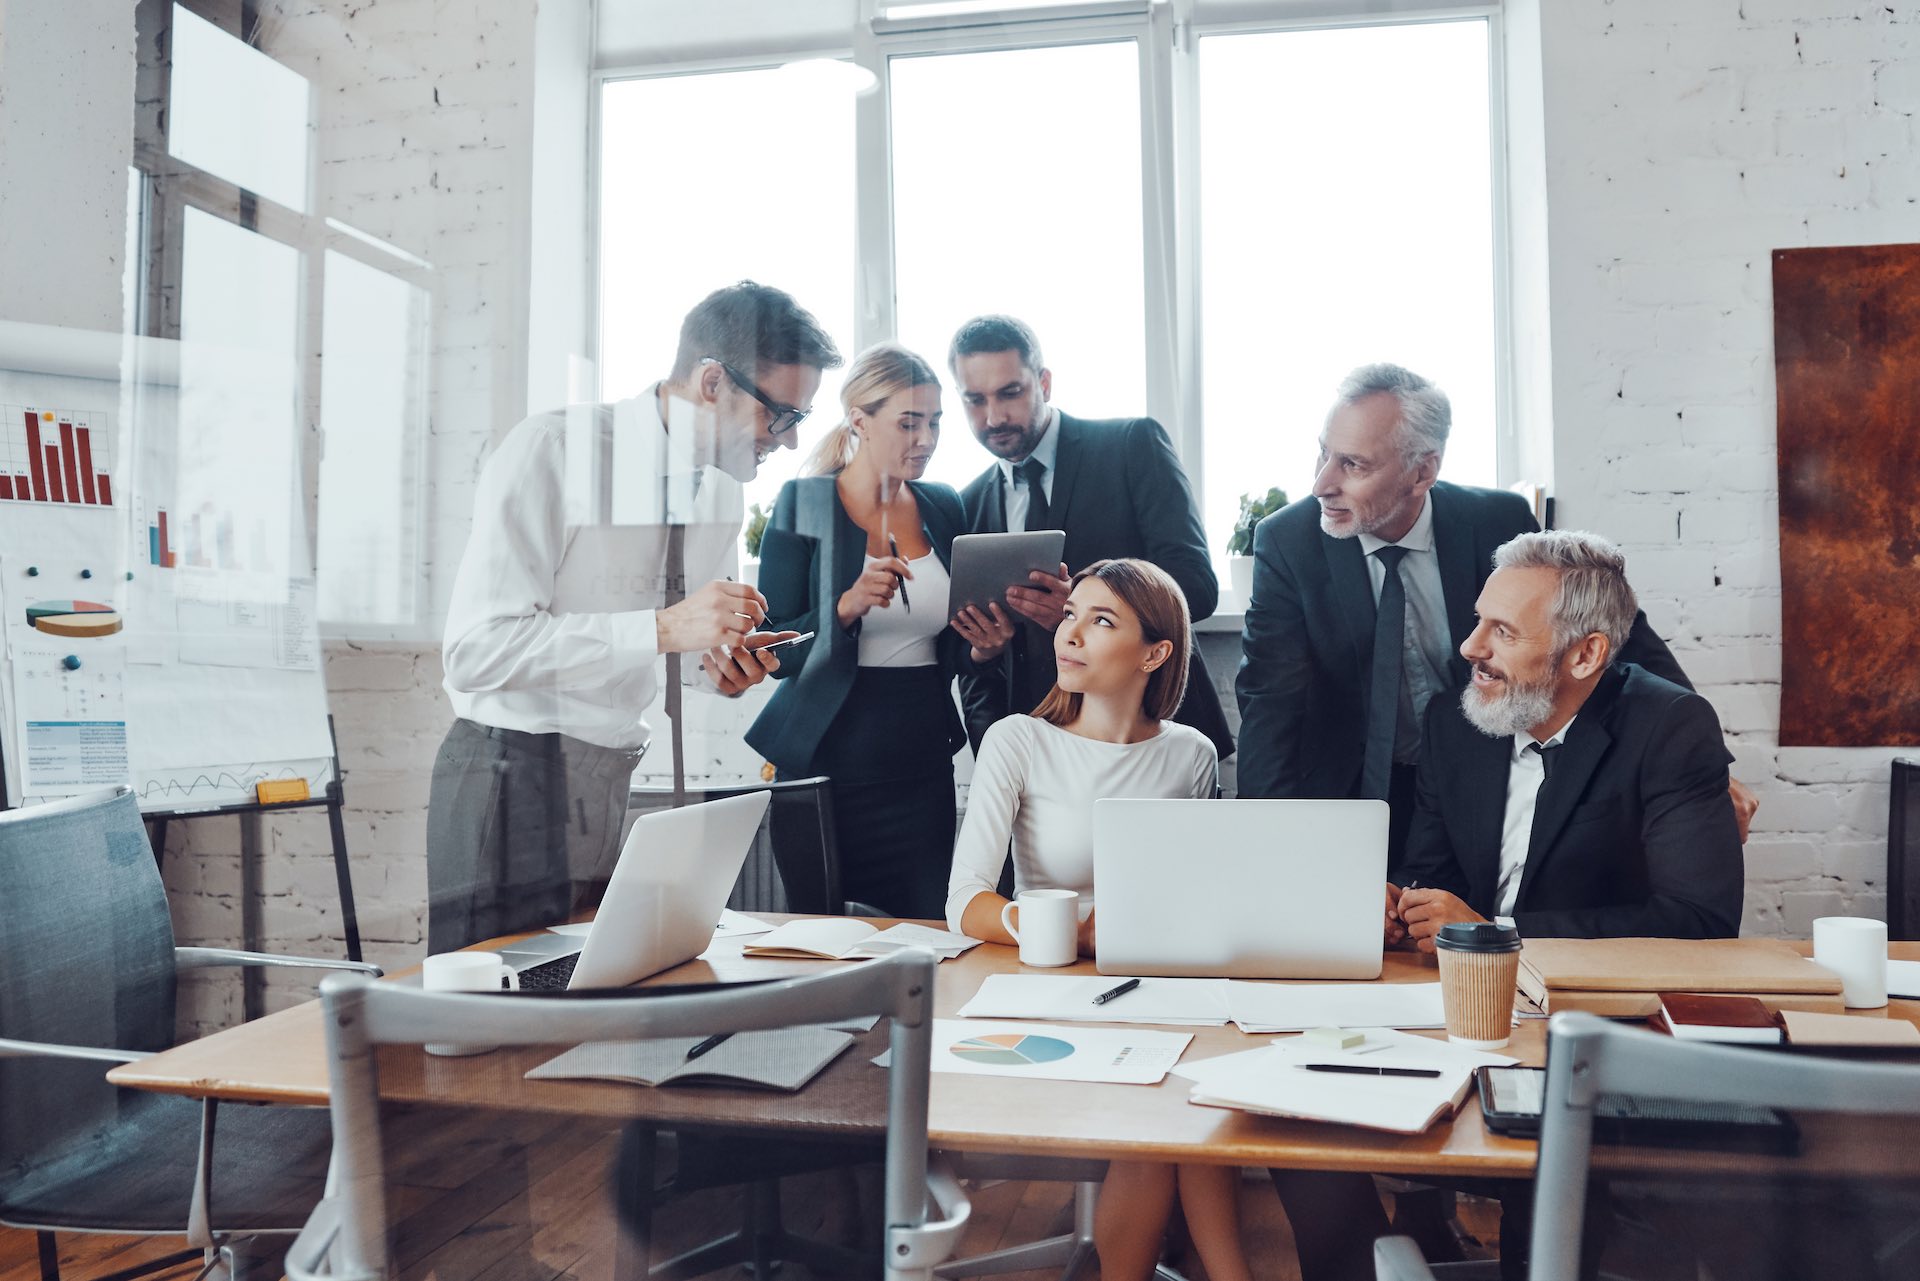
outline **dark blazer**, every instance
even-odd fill
[[[1242,660],[1235,684],[1241,712],[1238,796],[1250,798],[1344,799],[1356,794],[1363,768],[1376,603],[1359,538],[1336,539],[1321,531],[1319,500],[1307,497],[1262,520],[1255,530],[1253,588],[1245,617]],[[1493,551],[1518,534],[1538,530],[1528,503],[1514,493],[1437,483],[1431,489],[1434,547],[1439,564],[1452,648],[1447,672],[1452,688],[1465,686],[1471,671],[1457,649],[1475,627],[1474,603],[1492,570]],[[1670,652],[1639,612],[1617,659],[1637,664],[1676,684],[1692,688]]]
[[[1167,571],[1182,588],[1193,621],[1211,616],[1218,604],[1218,586],[1188,479],[1163,427],[1152,418],[1083,421],[1056,411],[1052,431],[1059,433],[1049,508],[1053,521],[1066,533],[1063,559],[1074,573],[1097,560],[1122,557],[1144,559]],[[987,727],[1008,714],[1030,712],[1053,686],[1057,673],[1050,636],[1032,625],[1020,625],[999,670],[960,680],[968,734],[976,751]],[[1202,731],[1224,758],[1233,752],[1235,742],[1197,645],[1191,653],[1186,697],[1172,719]],[[969,531],[1006,533],[1005,485],[997,462],[961,491]]]
[[[1513,919],[1524,937],[1734,937],[1739,931],[1744,887],[1742,849],[1728,791],[1726,757],[1718,719],[1706,699],[1633,665],[1615,664],[1600,678],[1557,751],[1552,778],[1541,785]],[[1495,913],[1506,791],[1513,739],[1482,734],[1469,723],[1456,700],[1435,700],[1428,711],[1404,874],[1409,881],[1453,892],[1489,920]]]
[[[746,733],[746,741],[784,773],[808,771],[825,733],[846,700],[857,675],[860,620],[843,630],[836,615],[837,600],[863,572],[867,533],[850,519],[839,499],[834,477],[804,477],[784,484],[776,499],[762,544],[759,588],[768,602],[767,630],[816,631],[815,638],[783,650],[774,696]],[[966,530],[959,494],[946,485],[909,481],[918,506],[923,529],[936,555],[949,570],[953,538]],[[973,671],[969,644],[949,626],[937,638],[940,667],[949,678],[961,670]],[[950,754],[967,743],[959,718],[949,699],[947,724],[928,730],[945,734]]]

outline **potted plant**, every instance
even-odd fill
[[[757,502],[750,506],[743,530],[743,544],[746,560],[742,567],[742,581],[757,586],[757,577],[760,553],[770,516],[770,511],[764,511]]]
[[[1239,500],[1239,510],[1227,548],[1229,558],[1230,584],[1240,606],[1244,610],[1251,597],[1253,570],[1253,542],[1255,526],[1264,518],[1286,506],[1290,500],[1282,489],[1273,486],[1263,497],[1243,493]]]

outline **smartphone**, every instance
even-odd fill
[[[798,635],[766,645],[757,647],[757,652],[767,652],[798,644],[812,639],[818,634],[814,631],[808,631]]]

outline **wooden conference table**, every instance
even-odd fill
[[[1487,1131],[1472,1095],[1456,1117],[1415,1136],[1260,1116],[1188,1103],[1189,1082],[1175,1075],[1152,1087],[934,1074],[928,1127],[933,1146],[956,1151],[1108,1159],[1141,1159],[1436,1176],[1527,1179],[1533,1174],[1536,1144]],[[525,1071],[557,1053],[552,1047],[512,1047],[468,1058],[429,1057],[412,1047],[382,1047],[380,1093],[389,1100],[650,1120],[668,1128],[743,1127],[793,1135],[877,1135],[884,1129],[884,1103],[870,1060],[886,1046],[884,1022],[798,1094],[694,1088],[647,1088],[615,1083],[525,1081]],[[117,1085],[202,1098],[297,1105],[326,1105],[328,1089],[320,1004],[315,1000],[112,1070],[107,1077]],[[1797,1174],[1912,1178],[1915,1129],[1871,1119],[1803,1118],[1801,1153],[1794,1158],[1761,1158],[1749,1153],[1596,1147],[1596,1167],[1625,1171],[1760,1174],[1789,1167]],[[690,983],[820,974],[839,962],[744,958],[732,939],[648,983]],[[1021,971],[1014,948],[985,944],[938,966],[936,1009],[950,1018],[990,974]],[[1174,1028],[1194,1034],[1184,1062],[1242,1050],[1268,1042],[1227,1027]],[[1388,951],[1382,982],[1434,981],[1438,973],[1431,958]],[[1544,1062],[1545,1023],[1529,1019],[1517,1026],[1510,1052],[1531,1065]],[[1859,1014],[1920,1021],[1920,1001],[1894,1000],[1886,1010]],[[1896,959],[1920,959],[1920,943],[1893,944]],[[1084,962],[1054,974],[1092,973]]]

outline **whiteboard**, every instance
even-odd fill
[[[31,803],[118,781],[130,782],[147,813],[180,813],[252,802],[260,780],[301,778],[316,796],[332,781],[332,754],[293,406],[247,352],[179,351],[179,344],[0,322],[0,604],[0,743],[9,805]]]

